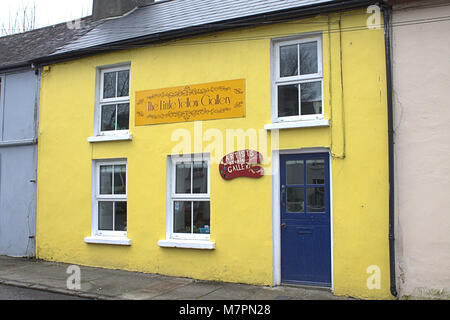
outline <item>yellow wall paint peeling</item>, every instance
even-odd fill
[[[225,182],[220,176],[217,163],[211,166],[211,240],[216,243],[216,250],[173,249],[158,247],[158,241],[166,238],[166,160],[180,142],[172,135],[179,130],[187,130],[192,137],[198,132],[199,123],[181,123],[135,126],[135,92],[140,91],[238,79],[245,79],[246,93],[246,112],[244,118],[202,121],[201,128],[202,134],[218,132],[225,138],[227,130],[254,130],[266,145],[258,144],[257,151],[270,150],[270,133],[264,132],[264,125],[271,123],[271,39],[315,32],[323,35],[324,96],[325,118],[330,120],[330,127],[280,130],[279,148],[283,150],[316,147],[329,148],[332,154],[332,192],[333,286],[335,294],[366,298],[389,299],[388,208],[388,168],[386,86],[383,30],[353,29],[365,25],[367,17],[365,10],[258,27],[242,29],[99,55],[53,65],[42,76],[39,137],[37,230],[37,258],[68,263],[203,279],[273,286],[272,189],[272,175],[257,179],[239,179]],[[128,247],[84,243],[83,239],[91,234],[92,160],[126,158],[128,167],[128,236],[133,243]],[[96,77],[97,67],[131,62],[130,129],[133,135],[133,141],[89,143],[86,138],[93,136]],[[381,271],[381,289],[369,289],[367,267],[377,265]],[[225,144],[214,156],[221,158],[228,152]],[[264,165],[266,171],[271,172],[270,151]],[[204,136],[202,152],[211,143]],[[192,153],[197,148],[191,140]]]

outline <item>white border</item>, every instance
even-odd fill
[[[130,246],[131,244],[131,240],[125,237],[110,237],[96,236],[92,236],[90,237],[85,237],[84,239],[85,243],[92,244],[100,244],[119,245]]]
[[[124,140],[131,140],[131,134],[128,139],[119,138],[121,137],[125,137],[129,134],[129,130],[109,131],[101,131],[101,105],[110,103],[110,104],[127,102],[130,104],[129,109],[131,110],[131,79],[132,73],[131,66],[131,62],[125,62],[112,65],[102,66],[97,67],[96,72],[96,92],[95,96],[94,119],[94,137],[91,137],[87,140],[90,142],[100,142],[105,141]],[[104,73],[111,72],[123,71],[125,70],[129,70],[129,93],[128,97],[124,97],[107,99],[103,99],[103,77]],[[118,139],[102,140],[96,140],[95,137],[102,137],[105,136],[119,136]],[[131,117],[131,111],[129,116]]]
[[[325,113],[325,107],[323,77],[323,35],[319,32],[315,32],[313,33],[301,34],[289,37],[272,39],[271,42],[271,51],[270,55],[271,61],[271,119],[272,123],[280,123],[294,121],[298,122],[312,120],[320,120],[324,119]],[[278,117],[278,86],[284,84],[294,84],[321,81],[322,85],[322,114],[291,116],[293,117]],[[279,72],[280,65],[279,56],[279,48],[284,45],[297,44],[303,43],[315,41],[318,43],[318,71],[316,74],[279,78]]]
[[[276,150],[272,150],[272,219],[273,227],[272,225],[273,247],[273,285],[277,286],[281,285],[281,234],[280,227],[281,223],[280,200],[280,155],[315,153],[325,153],[329,154],[330,194],[330,232],[331,244],[330,242],[331,250],[331,291],[334,292],[334,268],[333,255],[334,257],[333,248],[333,208],[332,191],[333,187],[332,180],[332,159],[330,151],[328,148],[319,147],[315,148],[304,148],[298,149]]]
[[[133,133],[129,132],[124,134],[120,134],[112,135],[112,134],[100,136],[90,137],[88,138],[88,142],[93,143],[101,142],[120,141],[131,141],[132,139],[132,134]]]
[[[157,244],[161,247],[174,248],[180,248],[199,249],[210,250],[215,249],[215,243],[213,242],[208,241],[190,240],[159,240]]]
[[[98,231],[98,206],[97,204],[99,185],[99,165],[126,165],[127,180],[126,185],[126,195],[120,195],[119,198],[127,199],[128,190],[128,163],[127,159],[97,159],[92,161],[91,178],[91,218],[91,236],[83,238],[86,243],[102,244],[131,245],[131,240],[127,238],[127,231],[123,232],[119,231]],[[127,218],[128,220],[128,213]]]
[[[284,122],[268,124],[267,123],[264,127],[265,130],[273,130],[288,129],[297,128],[318,127],[329,127],[330,125],[330,121],[326,119],[321,119],[323,120],[306,120],[302,121]]]
[[[210,154],[206,153],[205,154],[173,155],[168,155],[166,162],[166,173],[167,177],[166,196],[166,239],[157,241],[160,247],[177,248],[204,249],[215,250],[215,242],[210,242],[210,234],[206,235],[198,234],[192,234],[188,235],[184,234],[176,234],[172,232],[173,228],[173,207],[172,203],[173,199],[184,200],[210,201],[211,187],[211,165]],[[175,179],[175,163],[183,161],[206,161],[208,164],[208,187],[207,194],[191,195],[177,195],[174,193]]]

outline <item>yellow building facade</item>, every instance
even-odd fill
[[[388,176],[388,146],[385,49],[383,28],[367,29],[366,24],[368,16],[365,10],[355,10],[337,14],[330,14],[288,22],[221,32],[95,55],[45,66],[42,75],[40,105],[36,254],[39,259],[83,265],[208,280],[275,286],[285,282],[286,254],[294,254],[298,243],[285,247],[283,229],[290,220],[282,220],[286,211],[305,212],[305,196],[318,205],[329,205],[329,240],[321,240],[325,247],[309,247],[308,257],[298,256],[299,263],[314,265],[316,252],[329,250],[330,279],[327,284],[335,294],[364,298],[389,299]],[[202,106],[205,84],[241,91],[241,110],[213,118],[193,112],[190,118],[166,114],[167,120],[151,124],[151,104],[146,100],[167,94],[176,109],[177,93],[187,86],[201,96],[190,100],[191,109],[230,104],[232,99],[211,94]],[[231,180],[224,179],[219,170],[221,158],[239,150],[255,150],[261,154],[264,176],[257,179],[242,177]],[[315,163],[315,154],[321,155],[323,177],[315,180],[321,186],[314,189],[307,183],[284,190],[287,182],[284,177],[289,165]],[[177,199],[178,175],[184,171],[191,184],[191,191]],[[299,98],[301,107],[308,106],[313,112],[301,111],[288,122],[280,114],[290,115]],[[302,62],[311,52],[318,57],[311,65],[310,77]],[[204,179],[204,192],[194,193],[196,174]],[[108,133],[106,117],[112,115],[117,135]],[[181,155],[194,157],[191,163],[171,161]],[[180,210],[180,204],[187,214],[180,223],[173,215]],[[115,191],[102,195],[103,183],[107,179],[106,188],[124,191],[114,195]],[[195,209],[201,211],[204,221],[197,221]],[[289,57],[297,57],[297,66],[289,65]],[[125,82],[129,88],[128,94],[119,92]],[[308,98],[308,84],[317,83]],[[100,232],[102,222],[109,225],[106,232]],[[130,123],[119,128],[128,114]],[[288,107],[283,111],[276,106],[282,103]],[[107,103],[114,106],[108,115]],[[121,114],[121,105],[130,108]],[[164,111],[161,97],[158,107]],[[112,221],[105,219],[111,211]],[[118,186],[119,178],[125,185]]]

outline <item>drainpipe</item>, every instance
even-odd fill
[[[394,169],[394,140],[393,117],[393,92],[392,69],[391,44],[391,8],[384,3],[382,3],[382,7],[384,20],[385,45],[386,57],[387,95],[388,113],[388,138],[389,160],[389,248],[390,270],[390,291],[394,298],[398,296],[396,281],[395,237],[395,199],[394,180],[395,174]]]

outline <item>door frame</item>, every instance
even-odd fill
[[[277,286],[281,285],[281,232],[280,228],[281,224],[280,193],[280,155],[326,153],[329,155],[329,173],[330,179],[329,183],[330,189],[330,232],[331,244],[330,242],[331,250],[331,291],[334,292],[334,283],[333,242],[333,195],[332,188],[333,190],[332,177],[332,159],[330,151],[328,148],[319,147],[317,148],[305,148],[297,149],[275,150],[272,151],[272,226],[273,248],[273,285]]]

